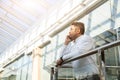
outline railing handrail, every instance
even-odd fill
[[[96,54],[98,51],[99,50],[105,50],[112,47],[120,45],[120,40],[119,40],[112,42],[108,44],[102,46],[94,49],[90,51],[87,52],[87,53],[79,55],[78,57],[78,55],[75,57],[67,60],[62,63],[65,64],[75,60],[79,60],[78,59],[86,57],[90,55]]]

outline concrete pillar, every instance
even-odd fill
[[[0,80],[1,80],[2,76],[2,74],[3,70],[0,70]]]
[[[2,72],[0,72],[0,80],[2,79]]]
[[[33,59],[32,72],[32,80],[40,80],[41,75],[40,72],[41,72],[40,70],[41,64],[40,66],[41,62],[41,59],[40,61],[41,55],[40,55],[42,52],[40,48],[36,48],[32,51]]]
[[[1,72],[0,74],[0,80],[1,80]]]

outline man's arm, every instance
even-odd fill
[[[71,40],[72,41],[69,36],[66,36],[66,37],[63,48],[60,54],[60,58],[57,60],[56,64],[57,66],[61,66],[63,62],[62,56],[63,56],[69,53],[70,49],[69,51],[70,45]]]

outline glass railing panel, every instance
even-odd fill
[[[106,50],[105,51],[105,64],[108,66],[118,66],[119,54],[118,50],[118,46],[116,47],[110,48]]]
[[[120,46],[117,46],[110,48],[106,50],[105,51],[105,58],[106,72],[106,80],[119,80],[120,78],[120,66],[119,61],[120,59],[119,54],[120,56],[119,48]]]
[[[9,75],[9,80],[16,80],[16,75],[11,75],[10,77]]]
[[[59,68],[58,73],[58,80],[73,80],[74,79],[73,74],[73,69],[71,68]]]
[[[106,80],[120,80],[120,66],[106,66]]]
[[[9,80],[8,77],[2,77],[0,80]]]

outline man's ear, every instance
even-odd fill
[[[78,31],[79,35],[81,32],[80,28]]]
[[[76,28],[76,31],[79,35],[81,32],[79,28]]]

